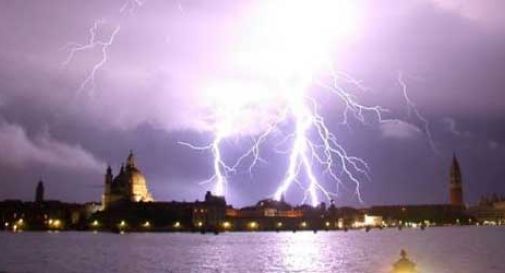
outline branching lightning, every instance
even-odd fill
[[[96,63],[92,65],[89,73],[80,84],[78,90],[77,89],[78,95],[84,91],[89,90],[92,94],[95,90],[96,86],[96,76],[99,70],[102,69],[109,59],[108,52],[114,41],[121,29],[121,25],[119,24],[115,25],[110,33],[102,35],[107,37],[104,39],[99,39],[99,32],[102,26],[106,24],[106,20],[96,20],[89,29],[88,42],[83,44],[84,43],[68,42],[64,49],[70,51],[62,64],[64,66],[69,65],[78,53],[92,50],[99,49],[100,53],[100,57]],[[122,7],[118,10],[120,15],[132,15],[135,11],[137,9],[143,6],[144,2],[137,0],[126,0]]]
[[[290,144],[288,164],[284,177],[272,197],[278,201],[295,183],[304,190],[303,203],[308,199],[313,206],[319,205],[319,196],[332,200],[337,194],[340,187],[346,188],[345,181],[352,182],[355,194],[361,202],[360,181],[364,179],[370,180],[369,167],[365,161],[349,154],[331,131],[318,111],[318,101],[306,90],[314,86],[332,93],[344,103],[342,124],[347,124],[351,117],[363,123],[370,114],[376,116],[377,120],[384,121],[382,113],[386,110],[378,106],[369,106],[359,103],[355,96],[339,85],[340,78],[361,90],[365,89],[360,82],[345,73],[337,73],[331,68],[331,82],[327,83],[314,80],[314,73],[323,63],[327,64],[327,51],[335,41],[331,35],[342,35],[348,32],[353,11],[350,7],[354,4],[344,0],[339,1],[319,0],[313,3],[303,0],[286,1],[278,0],[268,5],[260,16],[258,37],[252,39],[250,53],[243,61],[247,67],[252,67],[274,79],[281,87],[281,93],[286,102],[284,111],[260,136],[246,152],[233,164],[225,164],[219,145],[226,136],[218,129],[213,143],[206,147],[198,147],[187,145],[198,150],[206,149],[211,151],[214,156],[214,176],[209,181],[214,181],[216,194],[222,194],[229,174],[236,172],[238,167],[249,158],[251,163],[248,168],[250,172],[260,159],[260,146],[270,136],[272,131],[283,131],[284,127],[278,125],[289,121],[293,123],[292,130],[281,142]],[[336,183],[336,191],[326,190],[329,182]],[[340,25],[335,27],[334,17],[341,19]],[[278,46],[279,45],[289,45],[289,50]],[[300,16],[308,19],[300,21]]]
[[[87,44],[69,43],[67,47],[69,51],[69,54],[66,59],[63,63],[64,66],[68,65],[73,59],[76,54],[82,51],[91,50],[96,48],[100,48],[100,58],[98,62],[93,65],[90,72],[86,77],[81,83],[78,89],[78,93],[83,92],[89,86],[91,91],[95,91],[95,81],[97,72],[105,65],[108,59],[108,51],[113,43],[116,36],[120,30],[120,25],[116,26],[112,32],[107,40],[101,40],[97,39],[97,33],[99,29],[100,25],[104,23],[104,22],[100,20],[95,22],[89,30],[89,39]]]
[[[409,118],[413,115],[416,119],[420,121],[422,125],[423,132],[427,137],[429,144],[431,148],[434,152],[439,152],[433,140],[429,126],[429,122],[419,111],[416,106],[410,98],[408,92],[407,84],[404,79],[403,73],[399,72],[398,75],[398,82],[402,89],[402,93],[405,100],[407,104],[408,114]]]
[[[212,152],[214,160],[213,161],[213,176],[206,180],[200,183],[203,184],[214,183],[214,193],[220,196],[226,195],[226,191],[228,182],[228,178],[231,173],[236,171],[236,168],[233,166],[229,166],[222,158],[222,153],[220,147],[223,137],[219,134],[214,137],[213,141],[210,145],[206,146],[196,146],[189,143],[183,142],[178,143],[188,147],[192,149],[197,150],[204,151],[209,150]]]
[[[262,104],[253,97],[249,102],[246,98],[232,97],[216,107],[219,114],[212,129],[212,141],[206,145],[200,146],[185,142],[178,142],[194,150],[209,152],[212,156],[212,175],[201,184],[214,184],[214,193],[221,196],[227,195],[228,184],[231,177],[245,165],[251,176],[256,165],[261,162],[268,163],[261,156],[261,149],[268,140],[277,141],[275,132],[280,132],[284,136],[278,145],[289,145],[287,167],[279,186],[273,194],[273,199],[280,200],[293,185],[298,185],[304,192],[303,202],[310,200],[310,205],[317,206],[322,196],[329,201],[338,195],[340,187],[347,189],[347,183],[353,185],[352,191],[361,202],[360,184],[362,180],[370,180],[368,164],[362,159],[349,154],[326,122],[320,111],[317,99],[307,90],[314,87],[331,93],[342,102],[342,124],[348,125],[351,118],[363,123],[372,115],[379,123],[389,121],[382,116],[387,110],[379,106],[371,106],[360,103],[354,94],[342,87],[339,81],[344,81],[363,91],[367,90],[361,83],[346,73],[336,72],[333,68],[327,69],[331,76],[329,81],[315,80],[316,71],[327,65],[330,48],[338,41],[333,36],[343,36],[351,30],[354,23],[353,1],[343,0],[317,0],[313,2],[306,0],[276,0],[267,2],[264,12],[260,14],[258,28],[249,35],[252,39],[237,62],[244,65],[251,74],[265,76],[277,83],[275,93],[280,95],[282,102],[279,106],[280,110],[259,127],[261,131],[246,135],[252,139],[251,144],[240,156],[230,163],[223,152],[223,145],[227,139],[241,134],[236,132],[236,124],[241,123],[244,111],[243,106],[249,103]],[[88,43],[69,43],[66,48],[70,52],[62,65],[70,65],[77,53],[100,49],[100,58],[91,68],[90,72],[80,84],[78,91],[95,90],[97,73],[108,62],[108,53],[121,29],[121,25],[117,24],[107,35],[100,29],[106,22],[98,19],[89,29]],[[435,149],[427,119],[422,116],[408,95],[407,86],[401,73],[398,78],[409,113],[422,123],[424,133],[428,136],[431,147]],[[140,0],[127,0],[119,10],[120,15],[131,15],[145,3]],[[244,96],[255,94],[257,90],[242,91]],[[228,100],[241,99],[243,104]],[[183,11],[181,3],[177,2],[179,11]],[[333,185],[334,191],[328,189],[328,184]],[[335,17],[339,20],[338,25],[334,21]]]

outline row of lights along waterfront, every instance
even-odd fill
[[[130,229],[136,230],[135,227],[143,229],[148,229],[152,228],[151,222],[146,221],[141,224],[135,226],[131,226],[124,220],[122,220],[117,223],[116,227],[120,230],[124,231]],[[251,221],[245,224],[246,230],[260,230],[261,227],[259,223],[255,221]],[[235,229],[234,225],[230,221],[225,221],[220,224],[220,229],[227,231],[230,231]],[[185,230],[181,222],[177,221],[168,227],[169,229],[178,230]],[[90,223],[91,230],[98,230],[103,227],[98,220],[95,220]],[[297,227],[301,229],[306,229],[310,227],[309,223],[305,221],[298,223]],[[275,222],[275,230],[280,230],[287,226],[282,222]],[[200,229],[207,228],[202,221],[198,221],[193,225],[197,228]],[[324,225],[325,228],[331,228],[331,222],[325,222]],[[339,227],[337,222],[334,227]]]
[[[365,228],[368,229],[375,228],[400,227],[414,228],[431,226],[431,223],[423,223],[419,224],[413,223],[400,223],[397,225],[381,225],[377,226],[361,225],[358,222],[346,228],[342,223],[338,221],[334,223],[327,221],[322,223],[318,223],[313,226],[308,222],[304,221],[297,223],[291,221],[286,223],[281,221],[275,222],[261,223],[257,221],[244,221],[236,222],[226,221],[220,222],[218,226],[206,224],[202,221],[198,221],[184,226],[181,221],[177,221],[165,226],[157,226],[148,221],[133,224],[129,223],[125,220],[121,220],[112,225],[109,223],[105,224],[96,219],[88,224],[89,230],[96,231],[102,230],[137,231],[230,231],[239,230],[247,231],[274,230],[278,231],[283,230],[305,230],[310,229],[315,230],[328,230],[332,229],[341,230]],[[29,227],[22,217],[12,222],[4,222],[4,230],[17,231],[29,230]],[[46,229],[56,231],[66,229],[63,220],[50,218],[45,221]]]

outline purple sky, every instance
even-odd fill
[[[230,60],[240,43],[246,41],[252,18],[262,1],[204,0],[186,0],[174,1],[146,0],[140,8],[132,1],[18,1],[0,1],[0,150],[1,198],[32,199],[38,178],[45,180],[47,198],[69,201],[98,201],[101,194],[105,164],[110,163],[116,171],[130,149],[134,150],[154,196],[158,200],[193,200],[202,197],[206,188],[197,183],[211,176],[211,153],[191,151],[177,143],[181,141],[203,144],[211,140],[206,118],[210,104],[201,93],[205,84],[224,77],[245,77],[255,82],[259,75],[245,75],[233,70]],[[351,120],[350,126],[340,126],[339,104],[331,97],[321,96],[323,113],[331,130],[337,135],[350,154],[359,156],[369,163],[372,180],[362,182],[361,190],[365,205],[407,203],[441,203],[447,201],[448,170],[453,151],[457,153],[463,171],[465,200],[474,204],[482,194],[505,193],[505,17],[505,2],[498,0],[456,0],[356,1],[362,17],[351,36],[335,45],[332,62],[339,69],[359,80],[367,90],[356,98],[362,103],[383,106],[391,110],[387,117],[404,120],[399,122],[361,124]],[[230,180],[230,201],[237,206],[250,204],[273,193],[281,180],[287,163],[286,155],[272,153],[274,141],[266,143],[263,156],[270,162],[260,164],[253,176],[240,172]],[[88,30],[96,20],[103,20],[95,38],[106,41],[116,26],[121,27],[108,51],[108,61],[97,71],[94,88],[90,85],[79,91],[79,87],[101,56],[100,47],[78,52],[67,65],[62,65],[70,52],[67,46],[70,42],[86,44],[89,38]],[[438,152],[432,151],[421,123],[409,115],[397,78],[399,72],[403,73],[412,100],[428,121]],[[223,149],[231,159],[247,144],[245,138],[233,137],[226,141]],[[339,205],[357,205],[351,191],[342,190],[336,201]],[[294,203],[301,200],[299,192],[291,191],[287,198]],[[127,2],[123,14],[119,9]]]

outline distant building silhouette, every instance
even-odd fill
[[[104,178],[104,192],[102,198],[102,204],[96,203],[76,204],[44,199],[44,183],[39,181],[36,188],[35,202],[24,202],[20,200],[10,200],[0,201],[0,220],[4,221],[0,226],[0,230],[106,230],[119,232],[126,231],[193,231],[218,233],[222,231],[276,231],[289,230],[295,232],[299,230],[333,230],[365,227],[367,231],[373,227],[382,228],[386,226],[402,228],[419,226],[423,228],[433,225],[460,225],[476,223],[491,224],[505,224],[505,196],[501,198],[495,194],[488,198],[484,198],[479,206],[468,208],[464,206],[461,169],[455,154],[450,168],[449,203],[437,204],[405,204],[381,206],[374,206],[366,208],[336,207],[333,200],[328,207],[323,203],[316,207],[305,204],[294,206],[286,202],[283,195],[280,200],[262,199],[252,206],[237,208],[227,204],[224,197],[213,195],[210,191],[206,193],[203,201],[185,202],[172,201],[155,203],[148,189],[146,179],[136,165],[134,155],[130,152],[125,163],[121,165],[119,173],[115,176],[111,167],[107,167]],[[405,256],[396,266],[405,265]]]
[[[462,181],[462,176],[460,166],[455,154],[454,153],[450,171],[449,200],[451,205],[458,206],[464,206],[463,194]]]
[[[105,176],[105,188],[102,200],[102,205],[104,209],[106,209],[117,204],[127,202],[152,202],[153,199],[147,187],[147,183],[145,178],[141,171],[136,167],[133,153],[131,151],[125,164],[121,166],[119,174],[115,177],[113,175],[111,166],[107,168]]]
[[[43,181],[40,180],[37,185],[36,189],[35,198],[35,202],[40,203],[44,201],[44,188]]]

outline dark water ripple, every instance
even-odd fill
[[[230,233],[217,235],[185,234],[129,234],[121,235],[105,233],[83,233],[73,232],[51,233],[0,233],[0,273],[77,272],[93,273],[98,272],[144,273],[157,272],[184,273],[189,272],[244,273],[275,272],[354,273],[390,273],[391,265],[398,257],[400,249],[405,248],[411,257],[417,263],[421,273],[505,273],[505,228],[493,227],[462,227],[460,228],[430,228],[425,231],[415,230],[384,230],[380,231],[320,232],[315,235],[311,232],[283,233]]]

